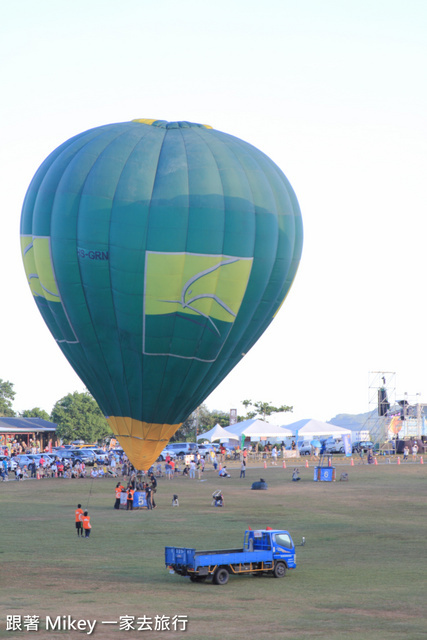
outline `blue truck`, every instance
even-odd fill
[[[243,548],[201,551],[195,549],[179,547],[165,547],[165,565],[169,570],[183,576],[188,576],[192,582],[202,582],[211,577],[214,584],[223,585],[227,583],[230,575],[256,574],[254,575],[271,574],[278,579],[285,576],[287,569],[296,569],[296,559],[295,546],[288,531],[268,528],[261,530],[245,530]]]

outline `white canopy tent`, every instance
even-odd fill
[[[270,424],[258,419],[250,419],[224,428],[224,430],[230,433],[233,433],[240,437],[243,435],[248,438],[252,437],[257,438],[284,438],[292,435],[292,432],[287,428],[279,426],[274,424]]]
[[[201,440],[204,439],[208,440],[212,442],[216,440],[239,440],[239,436],[223,428],[218,424],[210,430],[202,434],[197,436],[197,440]]]
[[[309,438],[315,436],[327,436],[338,437],[347,434],[352,434],[351,430],[324,422],[312,419],[303,419],[285,426],[295,436],[298,432],[298,437],[305,438]]]

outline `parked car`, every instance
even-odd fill
[[[52,458],[53,456],[54,461],[58,458],[65,464],[69,464],[71,460],[71,450],[69,449],[54,449],[51,453],[47,454]]]
[[[95,460],[97,463],[101,463],[103,464],[108,462],[109,456],[109,452],[105,451],[101,448],[95,448],[93,449],[79,449],[78,451],[80,452],[85,451],[89,451],[93,452],[95,456]]]
[[[2,455],[0,455],[0,462],[3,462],[3,460],[6,460],[8,465],[8,469],[9,471],[13,471],[16,469],[17,463],[13,459],[8,456]]]
[[[298,442],[298,448],[300,455],[311,455],[312,451],[312,447],[309,441],[301,441],[303,442]]]
[[[343,453],[345,452],[343,440],[337,440],[333,439],[333,441],[327,441],[326,444],[326,452],[329,453]]]
[[[183,458],[187,455],[196,455],[198,452],[198,447],[196,443],[190,442],[179,442],[177,443],[170,443],[164,448],[169,452],[173,451],[178,458]]]
[[[355,452],[362,450],[365,452],[369,451],[369,450],[374,448],[374,444],[370,441],[362,441],[358,442],[354,442],[352,445],[352,451]]]
[[[45,467],[49,467],[50,466],[54,463],[55,459],[55,455],[52,453],[44,453],[42,454],[34,454],[36,458],[40,461],[43,458],[45,462]]]
[[[203,456],[209,455],[211,451],[217,452],[216,451],[218,450],[216,448],[211,445],[213,444],[198,444],[198,449],[199,453]]]
[[[76,450],[69,450],[70,457],[73,464],[78,463],[82,463],[90,465],[91,464],[93,465],[96,461],[96,457],[95,453],[91,450],[83,449]]]
[[[26,467],[33,462],[33,456],[31,455],[24,454],[20,454],[13,457],[12,460],[18,465],[19,465],[22,469],[25,465]],[[39,462],[35,461],[37,466],[39,466]]]
[[[168,454],[170,457],[170,458],[174,459],[176,458],[176,454],[174,451],[168,450],[166,447],[161,453],[158,458],[157,461],[161,462],[165,460]]]

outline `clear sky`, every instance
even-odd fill
[[[19,248],[20,211],[27,187],[39,165],[54,148],[77,133],[96,126],[139,118],[182,120],[203,123],[246,140],[268,154],[286,174],[299,198],[304,224],[303,258],[294,285],[278,316],[254,348],[206,401],[209,408],[241,410],[240,400],[248,398],[295,406],[282,424],[306,417],[326,421],[338,413],[359,413],[369,410],[369,371],[396,371],[396,392],[427,402],[425,354],[427,304],[424,288],[426,273],[427,3],[423,0],[224,0],[206,3],[195,0],[101,0],[16,0],[0,7],[1,103],[1,171],[0,262],[2,281],[0,324],[0,378],[14,383],[16,412],[37,406],[50,412],[55,402],[70,392],[85,389],[55,343],[38,312],[26,281]]]

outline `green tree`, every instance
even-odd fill
[[[217,424],[224,428],[224,427],[229,426],[230,422],[230,417],[229,412],[226,412],[215,409],[211,411],[212,425],[210,428],[214,427]],[[209,429],[204,429],[207,430]]]
[[[72,441],[76,439],[81,439],[88,443],[92,443],[105,437],[111,434],[110,429],[106,420],[99,408],[96,402],[89,392],[75,392],[67,395],[57,402],[52,410],[51,419],[58,425],[57,432],[58,436],[66,442]]]
[[[252,410],[247,412],[247,419],[258,417],[259,415],[264,421],[266,417],[274,413],[289,412],[293,412],[293,406],[284,405],[277,407],[268,402],[258,401],[254,402],[251,400],[245,400],[241,403],[247,408],[252,407]]]
[[[171,439],[172,442],[192,441],[194,442],[196,438],[196,430],[198,435],[210,430],[217,424],[224,427],[229,425],[229,413],[218,410],[209,411],[205,404],[202,404],[186,419]]]
[[[182,424],[171,439],[172,442],[195,441],[196,437],[196,430],[198,435],[200,435],[201,429],[208,430],[205,426],[211,423],[210,413],[205,404],[202,404],[194,411],[190,415]]]
[[[50,421],[50,417],[48,413],[38,407],[36,407],[30,410],[24,410],[21,414],[23,418],[39,418],[48,421]]]
[[[16,394],[13,388],[13,384],[9,381],[4,381],[0,378],[0,417],[14,417],[16,414],[12,407],[12,402]]]

